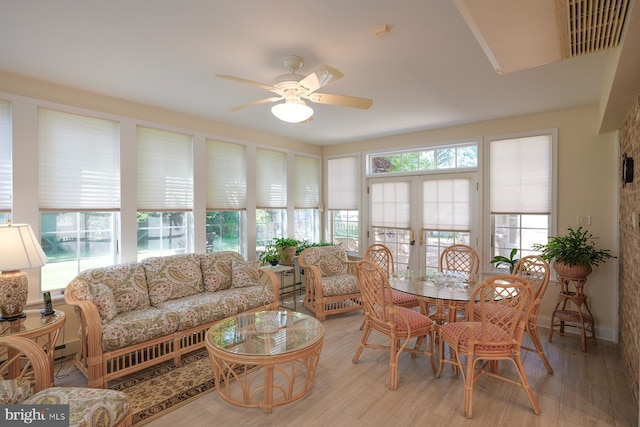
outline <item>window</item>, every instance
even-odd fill
[[[553,204],[552,200],[554,181],[553,161],[555,148],[556,131],[549,133],[503,139],[494,139],[490,141],[490,202],[491,258],[497,255],[508,257],[513,248],[519,249],[517,258],[537,253],[531,249],[534,243],[545,243],[551,231]]]
[[[272,244],[274,238],[287,237],[287,157],[286,153],[263,149],[256,149],[256,248],[260,251],[268,244]]]
[[[6,223],[12,208],[12,143],[11,110],[11,102],[0,100],[0,223]]]
[[[190,252],[192,247],[191,238],[192,226],[193,184],[192,136],[139,126],[138,131],[138,156],[137,160],[138,180],[137,197],[138,219],[138,260],[153,256],[180,254]]]
[[[328,240],[333,243],[344,244],[346,251],[359,252],[359,199],[360,195],[358,157],[353,156],[329,159],[327,163],[327,205],[329,222],[328,226],[329,232]]]
[[[423,195],[422,200],[423,204],[422,215],[422,231],[425,235],[425,266],[429,269],[439,269],[439,258],[445,248],[454,244],[463,244],[473,246],[471,240],[471,232],[473,217],[473,188],[471,177],[464,177],[459,177],[430,179],[423,181],[422,186]]]
[[[87,268],[115,264],[120,202],[119,138],[119,123],[113,121],[39,108],[38,188],[41,217],[41,243],[49,261],[42,269],[41,291],[61,289],[81,271]]]
[[[307,240],[310,242],[318,242],[320,237],[319,228],[319,208],[318,210],[320,189],[319,181],[320,177],[319,170],[319,159],[307,157],[295,155],[294,160],[294,237],[300,240]]]
[[[445,146],[427,149],[412,150],[404,152],[389,153],[381,154],[373,154],[368,156],[368,175],[385,174],[397,172],[418,172],[466,168],[476,168],[478,155],[477,150],[477,142],[465,144],[458,144],[454,146]]]
[[[206,252],[226,250],[232,250],[241,253],[242,245],[241,243],[246,225],[246,149],[244,145],[212,140],[207,140],[206,146],[207,164],[206,168],[207,182]]]

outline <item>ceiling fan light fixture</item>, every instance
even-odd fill
[[[290,123],[299,123],[309,119],[314,113],[313,109],[305,104],[305,102],[301,100],[289,99],[286,102],[274,105],[271,109],[274,116],[283,121]]]

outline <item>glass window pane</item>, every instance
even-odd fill
[[[42,269],[42,276],[41,287],[42,291],[60,289],[64,288],[77,274],[88,268],[111,265],[115,263],[116,222],[118,217],[117,213],[107,212],[58,212],[41,214],[41,245],[48,258],[48,262]]]
[[[241,231],[244,227],[244,211],[209,211],[206,217],[206,252],[225,251],[235,251],[241,254]]]
[[[286,209],[256,209],[256,249],[259,251],[264,250],[265,246],[273,243],[273,238],[287,237],[287,232]]]
[[[188,253],[188,234],[191,218],[191,212],[138,212],[138,219],[137,237],[138,255],[138,261],[153,256],[163,256]]]
[[[359,248],[359,212],[356,210],[329,210],[330,222],[330,234],[331,242],[337,244],[343,244],[346,250],[349,251],[358,252]]]

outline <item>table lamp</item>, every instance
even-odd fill
[[[42,267],[47,262],[47,258],[29,224],[12,224],[9,220],[8,224],[0,225],[0,272],[0,310],[1,314],[0,321],[14,320],[26,316],[23,312],[27,302],[28,288],[28,274],[19,269]]]

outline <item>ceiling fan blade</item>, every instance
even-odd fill
[[[269,85],[242,78],[234,76],[228,75],[223,75],[217,74],[214,76],[221,78],[227,79],[243,83],[258,87],[264,89],[277,93],[280,93],[276,87]]]
[[[299,82],[298,86],[304,94],[310,94],[320,88],[330,83],[343,77],[344,75],[338,70],[332,67],[327,66],[323,66],[312,73],[308,75]]]
[[[273,102],[275,102],[284,98],[285,97],[273,97],[269,98],[266,98],[261,100],[255,101],[230,108],[229,111],[236,111],[256,106]]]
[[[373,103],[372,99],[349,96],[320,93],[314,93],[305,98],[315,103],[336,105],[356,108],[363,109],[367,109],[371,107]]]

